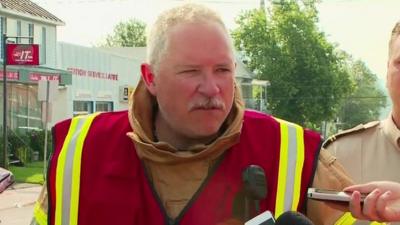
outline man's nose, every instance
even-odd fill
[[[217,95],[220,91],[220,89],[218,83],[216,79],[216,75],[211,72],[208,72],[204,74],[201,82],[198,88],[198,91],[202,94],[206,96],[211,97]]]

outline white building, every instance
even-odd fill
[[[56,68],[56,30],[57,26],[64,25],[64,22],[44,9],[29,0],[2,0],[0,6],[0,32],[7,35],[7,42],[26,44],[39,44],[39,60],[40,66],[7,66],[7,71],[6,76],[8,81],[7,86],[8,91],[7,124],[12,130],[19,130],[21,131],[33,129],[37,129],[42,127],[42,113],[41,104],[38,100],[38,80],[43,79],[54,79],[59,80],[61,85],[71,84],[71,73]],[[0,58],[3,63],[3,48],[0,44]],[[3,66],[1,66],[0,79],[3,80]],[[0,110],[1,114],[0,117],[3,117],[3,107],[1,106]],[[2,87],[1,89],[1,98],[3,98]],[[0,40],[3,41],[3,35]]]
[[[140,76],[140,61],[132,57],[128,57],[106,52],[96,48],[91,48],[65,43],[58,43],[57,67],[72,72],[72,80],[71,85],[66,85],[64,89],[59,89],[59,93],[53,109],[53,121],[57,121],[77,115],[82,114],[86,114],[101,111],[112,111],[128,109],[128,95],[138,83]]]

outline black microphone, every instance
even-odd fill
[[[288,211],[286,212],[285,212],[276,219],[276,221],[275,225],[314,225],[314,223],[301,213],[292,211]]]
[[[243,171],[242,176],[242,180],[244,185],[245,199],[245,219],[248,220],[253,217],[260,213],[259,205],[259,201],[265,198],[267,194],[267,189],[266,178],[264,170],[260,166],[256,165],[250,165]]]

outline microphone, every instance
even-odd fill
[[[242,176],[242,181],[244,185],[245,201],[245,219],[248,220],[253,217],[260,213],[259,201],[266,198],[267,191],[266,178],[264,170],[260,166],[256,165],[250,165],[243,171]]]
[[[276,221],[275,225],[314,225],[314,223],[301,213],[292,211],[288,211],[286,212],[285,212],[276,219]]]

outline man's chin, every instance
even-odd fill
[[[192,139],[212,139],[218,136],[219,134],[219,127],[215,127],[211,128],[205,128],[196,130],[192,137],[194,138]]]

